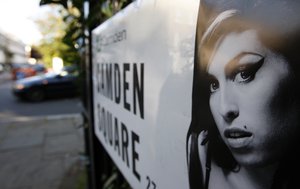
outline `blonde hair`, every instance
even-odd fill
[[[202,46],[204,42],[204,41],[209,40],[211,36],[214,32],[217,27],[218,27],[221,22],[227,19],[232,17],[238,13],[238,11],[234,9],[230,9],[232,10],[227,10],[219,14],[213,21],[210,25],[205,31],[203,35],[199,45]]]

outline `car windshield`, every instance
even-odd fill
[[[63,68],[61,73],[64,75],[69,75],[78,76],[79,73],[78,70],[77,66],[73,66],[75,65],[71,66],[66,66]]]
[[[45,73],[44,76],[48,78],[49,77],[53,77],[59,74],[55,73],[56,72],[47,72],[49,73]]]
[[[49,72],[45,74],[45,77],[54,77],[58,75],[63,76],[71,75],[74,76],[78,76],[79,74],[78,70],[64,70],[64,69],[59,73],[53,72]]]

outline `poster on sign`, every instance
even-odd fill
[[[135,2],[92,31],[94,119],[94,129],[99,140],[125,177],[133,188],[145,188],[149,189],[162,188],[199,189],[238,188],[291,188],[298,183],[298,174],[292,174],[300,169],[297,144],[299,144],[300,102],[299,96],[300,74],[299,60],[300,2],[291,0],[251,0],[247,1],[233,0],[191,0],[187,1],[177,0],[172,1],[166,0],[147,0]]]
[[[195,31],[199,1],[195,0],[183,1],[179,0],[173,1],[166,0],[156,1],[135,1],[116,15],[92,31],[93,76],[94,118],[95,133],[106,150],[130,184],[134,188],[188,188],[188,179],[186,153],[186,135],[189,127],[191,116],[191,103]]]

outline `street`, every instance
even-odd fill
[[[23,101],[17,98],[12,94],[11,89],[13,81],[9,80],[4,82],[0,83],[0,121],[3,122],[11,120],[17,117],[26,117],[39,116],[60,115],[67,114],[80,113],[83,109],[82,104],[79,98],[68,98],[52,99],[48,99],[44,101],[35,103],[31,102]]]
[[[79,127],[84,124],[81,114],[83,108],[79,98],[69,98],[51,99],[36,103],[21,101],[13,95],[11,89],[13,83],[7,73],[6,77],[0,77],[0,161],[1,165],[0,172],[0,189],[21,188],[50,188],[55,189],[78,188],[80,182],[85,176],[85,169],[81,154],[85,153],[83,127]]]

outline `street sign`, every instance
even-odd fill
[[[102,24],[92,31],[92,47],[94,127],[96,135],[110,156],[133,188],[189,188],[188,180],[186,150],[186,138],[191,118],[191,105],[195,35],[199,1],[195,0],[184,1],[180,0],[171,1],[167,0],[159,1],[135,1],[112,18]]]

